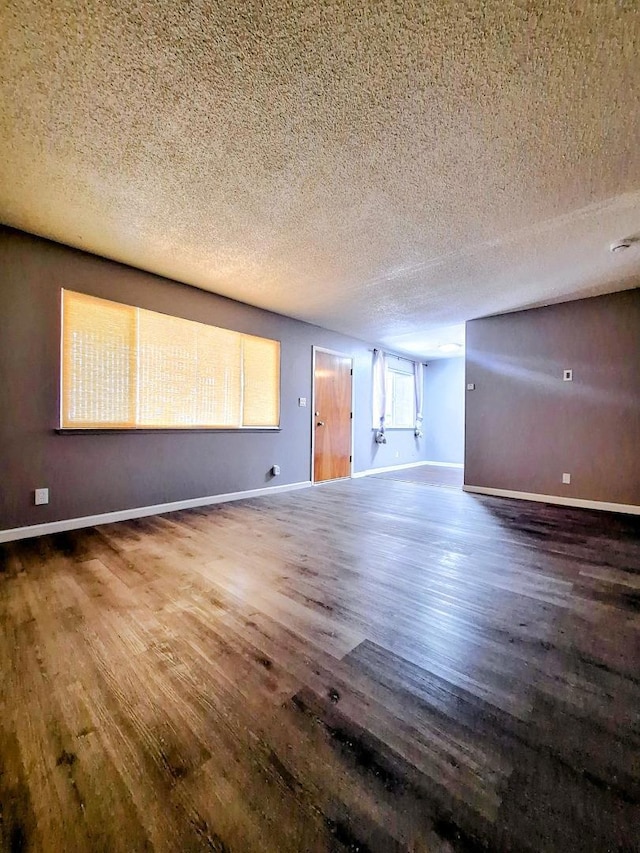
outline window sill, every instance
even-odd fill
[[[254,433],[281,433],[281,427],[221,427],[199,428],[195,427],[171,428],[116,428],[57,428],[53,431],[59,435],[82,435],[133,434],[152,434],[217,433],[241,434]]]
[[[385,426],[385,432],[394,431],[409,431],[414,432],[416,427],[412,426],[408,427],[403,427]],[[375,427],[372,427],[372,431],[376,431],[377,432],[379,428]]]

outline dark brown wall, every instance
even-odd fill
[[[471,485],[626,504],[640,505],[640,289],[468,322],[467,326],[466,383],[475,383],[477,389],[466,392],[466,429],[465,484]],[[573,369],[573,382],[563,382],[563,369]],[[562,485],[562,472],[571,473],[571,485]]]
[[[355,471],[424,459],[424,442],[416,441],[412,431],[393,432],[386,447],[375,445],[371,423],[371,352],[367,344],[298,321],[257,309],[19,232],[0,227],[0,530],[4,529],[161,503],[310,480],[312,345],[343,351],[354,356],[354,463]],[[59,415],[60,291],[62,287],[281,341],[281,432],[126,433],[69,435],[55,434]],[[47,486],[52,494],[49,506],[33,505],[33,489]],[[267,473],[273,464],[281,465],[281,476],[272,480]],[[307,397],[308,408],[298,408],[297,397]]]

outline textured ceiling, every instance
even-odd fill
[[[606,250],[612,239],[640,232],[640,4],[635,0],[454,0],[450,2],[176,2],[153,0],[6,0],[1,6],[0,219],[7,224],[254,304],[420,355],[426,331],[481,315],[639,285],[640,246],[614,256]]]

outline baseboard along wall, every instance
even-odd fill
[[[311,480],[294,483],[197,498],[98,514],[3,530],[0,530],[0,543],[103,524],[161,514],[180,510],[205,506],[308,488],[312,485]]]
[[[469,485],[465,484],[462,490],[471,493],[533,501],[580,508],[592,509],[629,514],[640,515],[640,506],[600,501],[553,495],[547,495]]]

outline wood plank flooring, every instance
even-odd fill
[[[460,491],[368,477],[271,497],[0,545],[0,849],[8,851],[460,851],[640,851],[640,519],[471,495]]]
[[[377,478],[397,480],[425,485],[440,486],[456,488],[462,488],[464,477],[462,468],[456,468],[434,465],[421,465],[416,467],[387,472],[381,472],[373,476]]]

